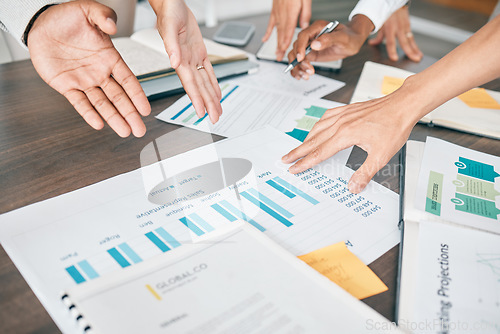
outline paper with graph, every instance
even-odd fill
[[[398,216],[398,195],[372,181],[363,193],[357,195],[349,193],[346,185],[353,171],[331,159],[314,169],[310,169],[298,175],[288,174],[286,165],[281,164],[281,153],[295,147],[298,141],[272,128],[265,128],[253,133],[199,148],[55,198],[22,208],[0,216],[0,241],[31,287],[63,332],[71,332],[74,327],[59,299],[61,291],[133,265],[186,244],[201,242],[238,219],[242,219],[295,255],[301,255],[343,240],[352,252],[368,264],[399,243]],[[161,141],[161,137],[145,148],[144,153],[171,144],[170,140]]]
[[[163,121],[231,138],[254,131],[268,125],[282,131],[303,142],[314,125],[328,109],[343,105],[329,100],[308,98],[301,95],[295,96],[285,93],[233,82],[221,83],[222,97],[221,102],[223,113],[220,120],[213,126],[207,116],[201,119],[197,117],[189,97],[186,95],[155,117]],[[351,148],[338,152],[334,158],[345,165],[349,157]]]
[[[426,143],[418,180],[417,193],[415,205],[419,209],[447,221],[461,224],[493,232],[500,233],[500,157],[493,156],[455,145],[429,136]]]

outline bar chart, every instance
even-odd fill
[[[201,237],[216,230],[210,220],[214,221],[222,219],[229,223],[239,220],[245,221],[264,233],[270,228],[278,228],[276,224],[284,228],[289,228],[294,225],[293,220],[297,202],[291,202],[290,199],[301,199],[304,205],[315,206],[321,202],[317,199],[280,177],[276,176],[271,179],[261,183],[256,187],[248,187],[239,192],[240,199],[235,196],[228,196],[209,205],[205,208],[177,217],[176,221],[180,223],[183,229],[195,237]],[[147,244],[143,247],[152,247],[158,253],[164,253],[181,246],[182,242],[169,231],[167,226],[163,226],[154,229],[138,237],[140,244]],[[107,255],[118,268],[125,268],[143,261],[143,257],[126,241],[106,250]],[[91,264],[92,259],[87,259],[65,268],[67,273],[77,285],[100,276]],[[250,205],[254,210],[247,210]]]

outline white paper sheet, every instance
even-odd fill
[[[494,156],[462,147],[436,138],[428,137],[426,143],[416,191],[415,206],[420,210],[430,213],[443,220],[493,232],[500,233],[500,157]]]
[[[238,81],[229,81],[221,84],[223,114],[217,123],[213,125],[206,115],[202,120],[198,118],[188,96],[184,96],[155,117],[163,121],[184,126],[202,131],[208,132],[231,138],[254,131],[268,125],[287,133],[298,140],[303,141],[308,133],[324,113],[328,109],[340,106],[343,104],[327,100],[306,98],[300,95],[294,96],[275,91],[239,83]],[[340,163],[345,165],[353,148],[348,148],[336,154],[334,158]]]
[[[394,328],[387,320],[306,265],[301,261],[295,258],[257,231],[244,227],[203,244],[187,245],[130,268],[73,288],[68,292],[69,298],[67,302],[76,305],[77,312],[84,315],[84,321],[95,331],[101,333],[212,333],[240,333],[255,334],[270,331],[277,334],[299,333],[372,332],[367,325],[368,320]]]
[[[199,242],[231,223],[232,217],[242,217],[293,254],[298,255],[344,240],[352,252],[369,264],[399,242],[400,233],[397,227],[398,215],[398,195],[372,181],[361,195],[349,194],[346,184],[353,171],[331,159],[319,166],[296,176],[289,174],[281,161],[282,152],[295,148],[298,141],[274,129],[265,128],[253,133],[200,148],[52,199],[31,205],[0,216],[0,241],[30,286],[63,332],[70,333],[76,331],[74,321],[70,319],[59,298],[62,290],[142,261],[187,243]],[[216,159],[238,159],[248,165],[237,184],[238,193],[233,186],[213,192],[205,192],[197,184],[218,178],[208,167],[216,152]],[[179,177],[152,192],[150,186],[145,187],[156,175],[164,178]],[[154,204],[148,200],[148,193],[154,201],[160,196],[171,196],[171,200],[162,204]],[[189,194],[178,197],[178,191],[184,187],[189,188]],[[237,169],[227,171],[227,175],[242,172]],[[201,191],[204,197],[193,199]],[[186,170],[185,176],[178,176]]]
[[[317,74],[310,76],[309,80],[298,80],[292,77],[289,73],[285,74],[283,72],[287,65],[269,61],[255,60],[250,57],[248,58],[260,65],[257,72],[248,75],[242,76],[232,80],[240,84],[250,85],[262,89],[277,91],[297,96],[301,96],[311,98],[321,98],[345,86],[345,83],[340,81]]]
[[[407,323],[405,327],[417,333],[497,333],[500,329],[500,236],[493,234],[437,223],[421,222],[419,233],[419,248],[415,313],[415,320]]]

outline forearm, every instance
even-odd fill
[[[482,28],[466,41],[440,60],[425,70],[407,79],[397,93],[407,100],[407,105],[413,106],[415,111],[413,118],[415,122],[425,115],[450,99],[470,89],[500,77],[500,17],[497,17]]]

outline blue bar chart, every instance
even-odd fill
[[[219,203],[224,206],[224,208],[228,210],[233,214],[237,216],[238,218],[248,222],[262,232],[264,232],[266,229],[255,221],[255,220],[251,219],[243,212],[227,201],[224,200]],[[229,221],[233,221],[235,220],[231,220]]]
[[[131,265],[129,261],[115,248],[112,248],[107,251],[118,264],[123,268],[127,267]]]
[[[181,116],[188,111],[192,109],[193,106],[191,102],[190,102],[177,113],[173,116],[172,115],[171,120],[175,120]],[[197,113],[195,111],[191,111],[182,121],[184,123],[192,122],[194,117]],[[236,85],[228,92],[221,98],[220,103],[223,103],[225,99],[227,99],[239,86]],[[209,114],[205,114],[204,116],[196,120],[191,124],[195,126],[196,126],[203,122],[208,115]],[[230,86],[227,84],[221,88],[222,92]]]
[[[281,223],[287,227],[289,227],[293,225],[293,223],[291,222],[286,218],[281,215],[276,211],[258,199],[252,196],[248,191],[244,191],[239,194],[246,199],[251,203],[258,207],[263,211],[268,214]],[[278,206],[275,202],[274,205]]]
[[[66,268],[65,269],[69,275],[73,278],[74,281],[78,284],[85,282],[86,280],[75,266],[71,266]]]
[[[314,205],[319,204],[319,201],[315,199],[309,195],[293,185],[278,176],[273,178],[273,182],[274,181],[279,184],[285,188],[289,191],[301,197],[307,201]]]

